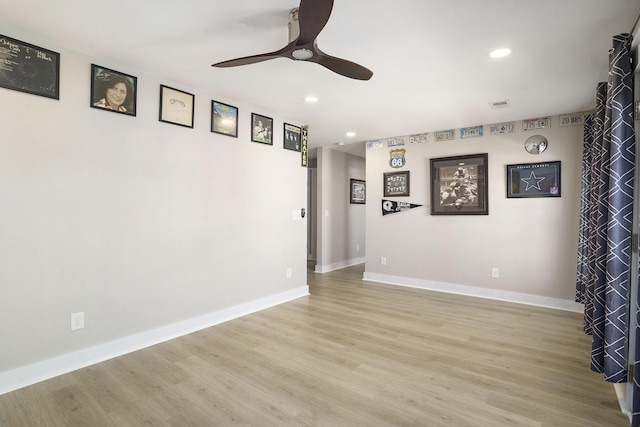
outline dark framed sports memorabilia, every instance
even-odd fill
[[[514,198],[561,197],[561,161],[553,161],[549,162],[531,163],[507,165],[506,169],[507,181],[507,198]]]
[[[431,215],[488,215],[488,181],[487,177],[488,165],[488,153],[430,159],[431,179]]]

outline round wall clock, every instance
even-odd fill
[[[531,154],[539,154],[546,150],[548,146],[548,141],[544,136],[540,135],[535,135],[530,137],[525,141],[524,146],[526,151]]]

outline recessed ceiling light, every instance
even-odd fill
[[[352,137],[356,136],[356,133],[352,131],[348,132],[346,134],[347,137]]]
[[[500,58],[507,56],[511,53],[511,49],[507,48],[501,48],[491,51],[489,54],[490,57],[495,59]]]
[[[315,103],[319,101],[318,97],[314,96],[308,96],[304,98],[307,103]]]

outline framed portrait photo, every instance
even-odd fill
[[[238,108],[224,103],[213,100],[212,102],[211,119],[211,132],[217,133],[238,138],[238,115],[239,111]]]
[[[160,84],[160,104],[159,121],[169,123],[191,128],[194,128],[194,95],[183,91],[166,86]]]
[[[383,178],[384,182],[383,184],[384,194],[383,192],[384,197],[405,196],[410,196],[410,171],[403,171],[401,172],[383,173]]]
[[[251,132],[251,141],[271,145],[273,145],[273,119],[265,116],[254,113],[250,116],[252,117],[251,124],[252,125]]]
[[[431,215],[488,215],[488,154],[479,154],[430,159],[431,179]]]
[[[301,127],[295,126],[284,122],[284,141],[283,145],[284,149],[292,150],[299,152],[301,151]]]
[[[350,204],[366,204],[366,182],[363,180],[354,179],[350,179]]]
[[[56,52],[14,39],[0,34],[0,87],[31,94],[55,99],[59,99],[60,63],[60,54]]]
[[[507,177],[507,198],[527,198],[550,197],[561,197],[561,161],[507,165],[506,169]]]
[[[136,77],[93,64],[91,66],[91,96],[90,107],[128,115],[136,116],[137,82]]]

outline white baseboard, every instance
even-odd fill
[[[309,295],[309,286],[303,286],[295,289],[255,300],[243,304],[133,335],[70,353],[22,367],[0,373],[0,395],[82,368],[166,341],[213,326],[299,298]]]
[[[363,257],[347,260],[346,260],[331,264],[325,265],[316,265],[314,271],[317,273],[324,273],[355,265],[361,264],[365,262],[366,258]]]
[[[631,423],[633,415],[631,406],[633,402],[628,402],[627,395],[627,391],[628,387],[631,387],[631,383],[614,383],[613,386],[617,396],[621,412],[626,415]]]
[[[363,275],[363,280],[395,285],[443,292],[510,302],[574,312],[584,312],[584,305],[571,300],[567,300],[499,290],[425,280],[365,272]]]

